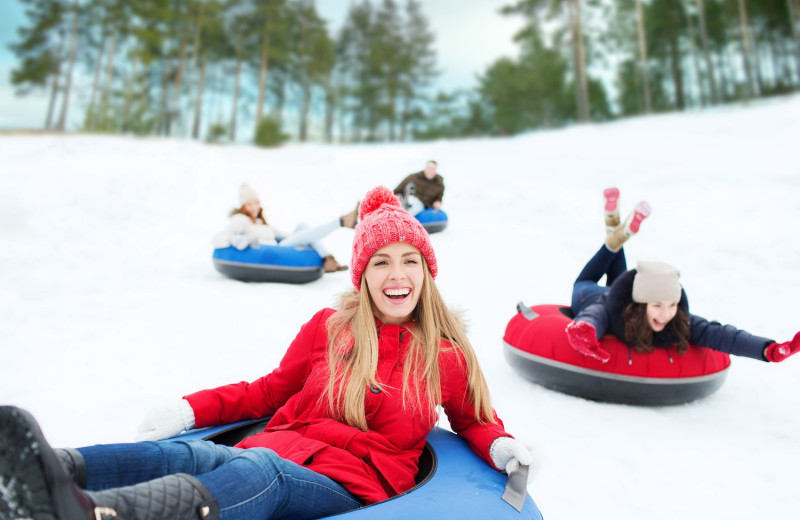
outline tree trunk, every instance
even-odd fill
[[[669,37],[669,44],[671,59],[671,66],[675,90],[675,103],[678,110],[685,110],[685,100],[683,82],[683,73],[681,63],[681,56],[677,23],[679,19],[679,12],[678,14],[679,5],[673,2],[672,6],[675,23]]]
[[[106,29],[104,29],[102,35],[100,47],[100,51],[96,59],[95,69],[87,112],[89,116],[93,116],[95,102],[99,88],[101,72],[102,70],[102,63],[108,38],[108,33]]]
[[[800,34],[798,31],[798,24],[800,24],[800,0],[787,0],[788,9],[790,16],[789,24],[790,24],[794,42],[795,60],[795,72],[797,77],[796,81],[799,86],[800,84]]]
[[[207,63],[206,57],[201,58],[200,73],[195,103],[195,114],[192,135],[193,139],[199,139],[203,104],[203,97]]]
[[[694,25],[691,14],[687,14],[687,19],[689,40],[691,57],[695,76],[699,93],[699,101],[701,106],[706,106],[706,95],[701,73],[699,62],[697,55],[697,49],[695,41]]]
[[[581,15],[581,0],[570,0],[568,6],[572,29],[572,35],[575,66],[575,79],[576,99],[578,114],[578,120],[581,122],[589,122],[591,119],[588,94],[588,83],[587,81]]]
[[[259,71],[258,95],[256,111],[256,130],[264,117],[264,103],[266,96],[267,80],[269,60],[269,40],[268,23],[265,23],[262,39],[261,57]]]
[[[163,72],[161,90],[159,132],[163,135],[168,135],[169,121],[169,95],[170,75],[167,67],[165,65]]]
[[[170,113],[168,120],[167,131],[168,136],[172,134],[172,122],[180,119],[180,100],[185,67],[188,42],[188,23],[185,23],[181,34],[181,38],[179,56],[177,68],[174,79],[172,98]]]
[[[750,60],[751,52],[748,17],[745,2],[744,0],[738,0],[738,8],[740,35],[742,42],[742,53],[743,63],[746,75],[749,95],[749,98],[757,97],[758,93]]]
[[[334,88],[330,85],[330,81],[327,82],[329,83],[325,85],[325,110],[324,125],[325,143],[333,143],[333,133],[335,113],[336,103],[336,97],[334,92]]]
[[[697,5],[702,44],[704,57],[711,95],[711,104],[714,105],[718,103],[719,99],[714,71],[710,51],[705,20],[704,7],[703,0],[696,0]]]
[[[283,128],[283,115],[286,99],[286,79],[280,75],[274,77],[278,78],[278,87],[275,92],[276,94],[276,101],[274,109],[274,112],[279,128]]]
[[[238,101],[240,84],[242,40],[243,38],[241,28],[237,33],[236,48],[236,58],[234,74],[234,82],[232,98],[231,121],[230,119],[229,138],[230,141],[235,141],[238,109]]]
[[[410,111],[410,105],[411,101],[409,92],[404,92],[402,100],[401,125],[400,132],[400,140],[404,142],[407,140],[408,130],[408,126]]]
[[[125,88],[124,95],[124,103],[122,113],[121,115],[122,119],[119,126],[124,131],[130,130],[130,115],[133,102],[133,97],[132,92],[137,79],[137,72],[138,58],[134,57],[131,62],[130,80],[122,82]]]
[[[652,108],[648,68],[648,60],[643,11],[641,3],[641,0],[636,0],[638,42],[640,61],[640,73],[644,91],[644,110],[646,114],[652,113]]]
[[[312,88],[309,81],[306,77],[305,80],[306,84],[302,86],[302,96],[299,123],[299,142],[306,142],[308,135],[308,122],[311,102],[312,94]]]
[[[66,126],[66,122],[72,82],[72,74],[74,66],[77,43],[78,22],[80,5],[80,0],[75,0],[73,7],[73,16],[70,34],[70,43],[68,55],[68,65],[66,75],[66,81],[62,98],[61,110],[57,127],[58,131],[64,131]]]
[[[54,54],[54,70],[52,74],[52,78],[47,112],[45,126],[45,130],[51,130],[53,125],[53,117],[58,94],[61,72],[61,67],[64,42],[65,39],[63,34],[62,34],[57,48]]]
[[[117,31],[112,32],[109,48],[105,71],[104,84],[102,89],[101,104],[101,108],[105,111],[108,107],[109,97],[111,90],[111,84],[113,77],[113,69],[116,47]]]

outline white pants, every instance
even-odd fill
[[[328,250],[320,240],[341,226],[339,218],[336,219],[328,223],[312,228],[306,223],[301,224],[288,236],[280,241],[277,245],[286,247],[305,245],[310,245],[323,259],[330,254]]]

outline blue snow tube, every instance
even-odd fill
[[[508,480],[506,475],[495,470],[476,455],[466,442],[451,432],[435,427],[428,436],[426,446],[420,458],[416,486],[408,491],[384,501],[373,504],[349,512],[332,516],[336,518],[362,520],[406,520],[410,517],[420,520],[440,520],[450,518],[476,518],[498,520],[542,520],[542,515],[532,498],[527,493],[520,512],[501,499]],[[200,439],[233,446],[246,437],[262,432],[268,419],[260,419],[216,427],[193,430],[171,440]]]
[[[445,229],[448,223],[448,216],[444,211],[431,208],[427,208],[415,215],[415,217],[423,226],[427,230],[429,234],[439,232]]]
[[[233,247],[215,249],[213,253],[213,261],[215,269],[222,274],[231,278],[242,281],[265,282],[304,283],[312,281],[321,277],[323,273],[323,260],[315,250],[307,247],[283,247],[275,245],[263,245],[256,244],[243,250],[239,250]]]

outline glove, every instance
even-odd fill
[[[239,250],[244,250],[250,245],[249,240],[246,236],[241,234],[238,234],[231,237],[230,241],[232,246]]]
[[[490,457],[494,465],[509,474],[521,464],[531,466],[534,461],[534,456],[530,449],[520,440],[509,437],[499,437],[493,441],[490,447]]]
[[[596,335],[596,330],[592,325],[586,322],[572,321],[567,326],[565,330],[570,346],[580,353],[586,356],[591,357],[605,363],[610,359],[610,354],[599,346]]]
[[[798,332],[790,342],[780,343],[773,343],[765,348],[765,356],[769,362],[780,362],[792,355],[800,352],[800,332]]]
[[[195,416],[190,404],[184,398],[178,402],[155,408],[148,412],[139,426],[136,438],[136,442],[147,441],[153,441],[160,440],[172,437],[184,431],[191,430],[195,425]]]

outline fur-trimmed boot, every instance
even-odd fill
[[[619,203],[619,191],[616,187],[606,188],[603,192],[604,200],[604,213],[606,229],[608,234],[612,233],[616,227],[620,224]]]
[[[323,260],[323,271],[326,273],[330,273],[348,270],[350,266],[341,264],[337,261],[333,255],[327,255]]]
[[[606,245],[610,251],[615,252],[619,251],[627,240],[639,231],[642,221],[650,215],[651,211],[650,205],[644,201],[640,201],[624,222],[620,224],[606,237]]]
[[[354,210],[340,217],[340,223],[341,227],[354,229],[358,221],[358,210],[361,201],[357,202]]]
[[[27,411],[11,406],[1,406],[0,411],[0,513],[0,519],[71,520],[97,520],[114,518],[118,520],[216,520],[219,516],[219,509],[216,501],[205,487],[193,477],[183,474],[172,475],[141,484],[99,492],[85,492],[79,489],[64,469],[61,458],[47,443],[36,421]]]

